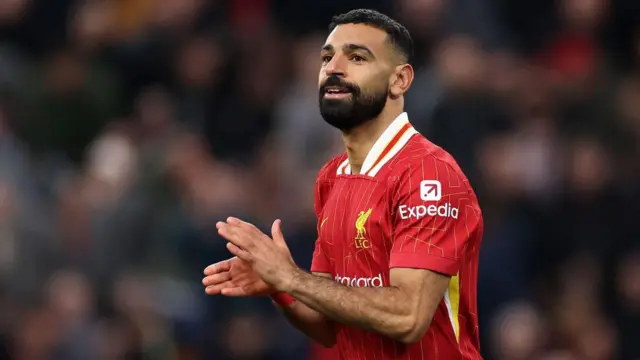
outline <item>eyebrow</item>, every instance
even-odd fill
[[[363,45],[357,44],[346,44],[342,46],[342,50],[345,52],[363,51],[364,52],[368,54],[371,58],[375,58],[375,56],[369,48]],[[327,44],[322,47],[322,50],[332,52],[330,51],[334,51],[334,47],[330,44]]]

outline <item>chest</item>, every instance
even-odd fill
[[[364,178],[349,178],[336,180],[323,207],[319,221],[319,239],[331,254],[334,267],[337,273],[368,272],[378,268],[384,268],[388,266],[389,255],[391,248],[392,230],[389,207],[390,200],[384,183]]]

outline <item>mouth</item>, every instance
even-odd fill
[[[324,98],[331,99],[340,99],[349,97],[351,95],[352,91],[346,87],[338,86],[329,86],[324,88]]]

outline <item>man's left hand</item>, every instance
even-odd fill
[[[255,226],[236,218],[231,217],[225,222],[218,222],[216,226],[220,235],[228,240],[227,249],[234,255],[250,264],[255,272],[268,284],[278,291],[288,291],[297,272],[301,271],[295,264],[281,231],[281,220],[276,220],[272,226],[272,239],[262,232]]]

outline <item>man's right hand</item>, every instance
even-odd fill
[[[205,287],[205,292],[209,295],[214,295],[221,294],[225,296],[241,297],[258,296],[266,295],[271,293],[275,290],[268,285],[256,274],[248,263],[234,256],[233,258],[211,265],[205,268],[204,273],[205,276],[202,282]]]

